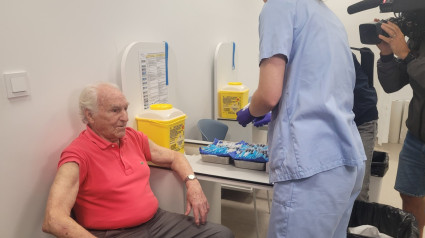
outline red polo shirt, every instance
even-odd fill
[[[90,229],[113,229],[137,226],[151,219],[158,209],[158,202],[151,189],[149,182],[150,170],[147,163],[151,158],[147,136],[131,128],[127,128],[125,136],[120,139],[120,145],[109,142],[100,137],[88,127],[62,152],[58,167],[67,162],[76,162],[79,166],[79,190],[73,210],[75,214],[77,222],[84,227]]]

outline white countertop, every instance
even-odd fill
[[[202,157],[198,154],[199,155],[185,155],[191,165],[195,173],[198,177],[203,176],[209,177],[213,177],[217,179],[224,179],[228,181],[231,180],[235,182],[243,182],[256,184],[266,186],[273,186],[269,182],[269,174],[264,171],[254,170],[248,169],[238,168],[231,164],[219,164],[206,162],[202,161]],[[227,183],[232,183],[231,181]]]

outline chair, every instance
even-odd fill
[[[226,136],[228,130],[228,126],[225,124],[219,121],[211,119],[202,119],[198,121],[198,128],[200,131],[202,136],[202,140],[206,141],[213,142],[215,138],[219,140],[223,140]]]
[[[215,138],[219,140],[224,140],[226,136],[228,129],[227,125],[219,121],[211,119],[200,119],[197,124],[202,136],[202,140],[205,141],[213,142]],[[239,191],[252,193],[253,197],[254,206],[256,223],[257,233],[257,237],[259,237],[258,227],[258,218],[256,202],[256,189],[238,186],[224,184],[220,184],[222,188],[227,189]],[[269,193],[267,189],[267,198],[268,202],[269,212],[270,214],[270,204]]]

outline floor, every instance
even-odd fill
[[[230,228],[234,233],[236,238],[257,238],[255,216],[253,202],[253,198],[251,193],[222,189],[222,224]],[[389,169],[382,178],[378,177],[372,178],[370,189],[374,189],[376,202],[389,205],[394,207],[401,208],[401,199],[397,191],[393,190],[398,163],[398,155],[402,146],[401,144],[384,144],[381,146],[376,146],[375,150],[388,152],[389,158]],[[261,190],[256,193],[256,196],[259,226],[259,237],[262,238],[266,237],[269,218],[269,212],[267,200],[267,193]]]

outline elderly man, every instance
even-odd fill
[[[62,152],[56,176],[52,185],[47,204],[43,230],[58,237],[221,237],[233,237],[232,231],[223,226],[206,222],[209,205],[200,185],[195,176],[191,167],[183,154],[157,145],[140,132],[126,126],[128,119],[127,111],[128,103],[125,97],[115,85],[107,83],[99,83],[85,88],[80,96],[80,110],[83,120],[87,124],[87,128]],[[151,161],[156,164],[169,167],[176,172],[185,183],[187,190],[187,206],[185,215],[167,212],[158,208],[158,202],[149,185],[150,170],[147,161]],[[193,208],[193,218],[187,216],[190,212]],[[71,212],[75,215],[75,220],[71,216]]]

